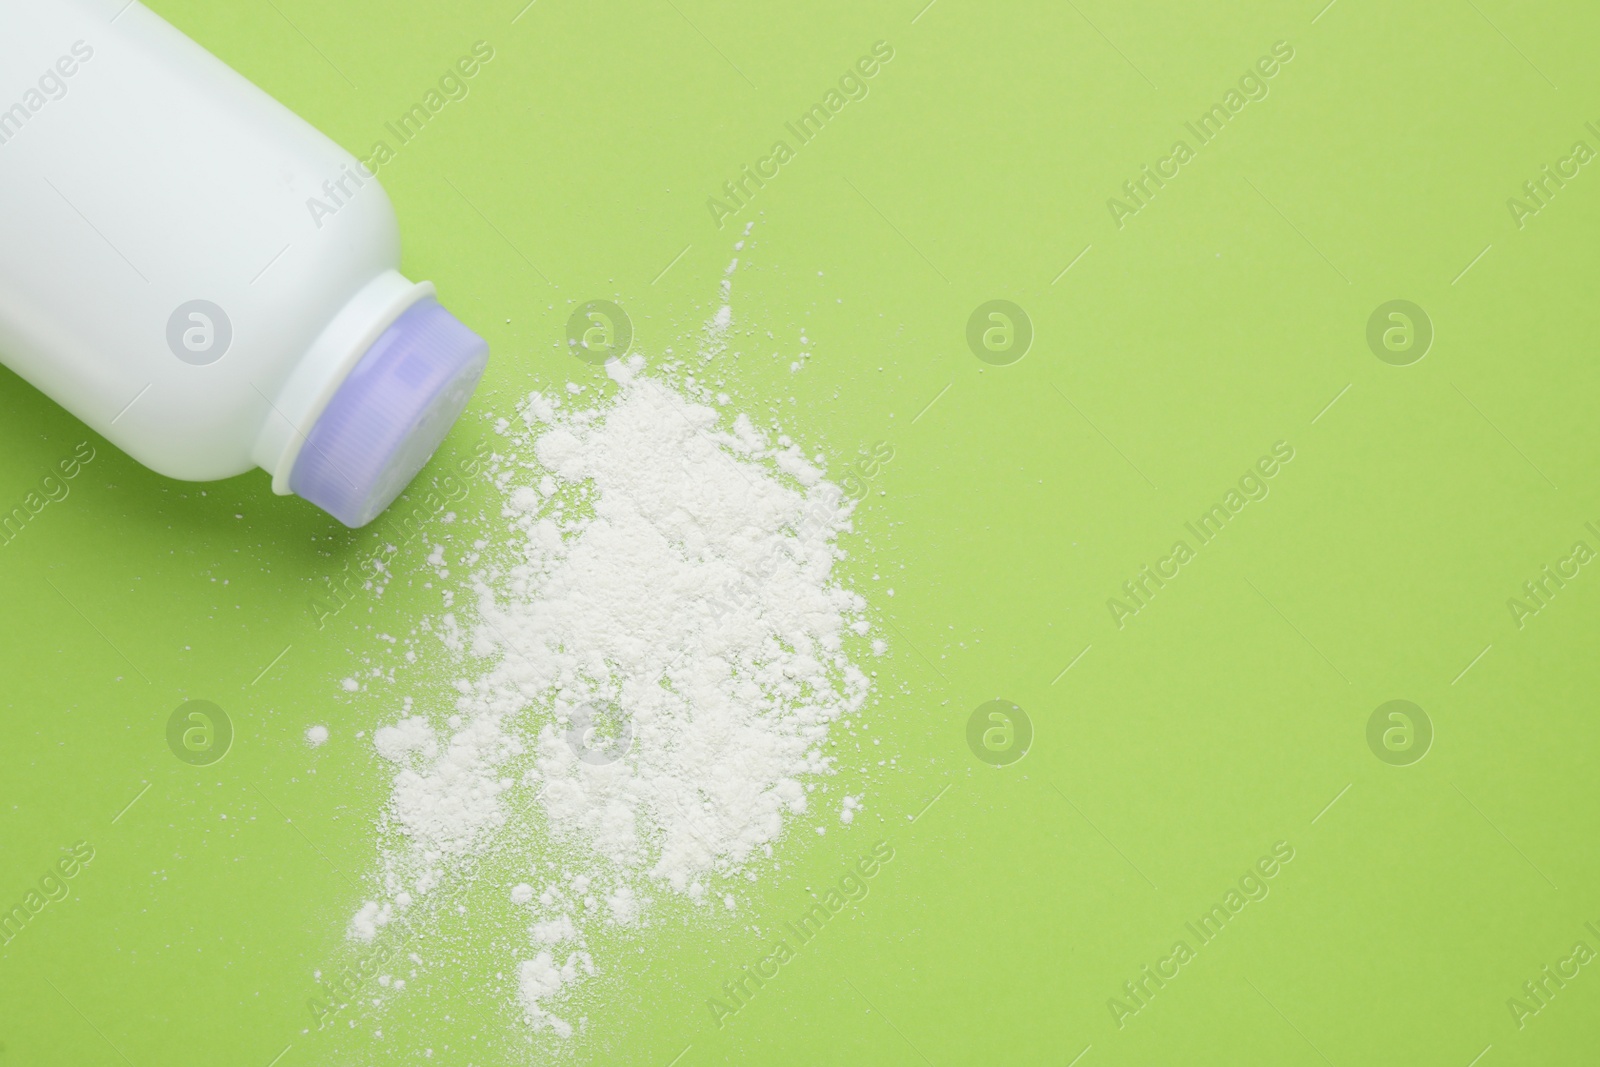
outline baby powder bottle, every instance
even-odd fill
[[[378,181],[348,153],[135,0],[0,0],[0,360],[127,453],[163,475],[186,480],[226,479],[258,465],[271,475],[274,492],[302,496],[353,528],[367,524],[393,500],[427,461],[463,409],[485,369],[488,346],[435,300],[433,286],[402,277],[396,216]]]

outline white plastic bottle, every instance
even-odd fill
[[[394,211],[374,176],[337,145],[135,0],[0,0],[0,359],[131,456],[164,475],[187,480],[223,479],[259,466],[270,472],[275,492],[303,496],[350,526],[364,526],[387,506],[431,456],[469,399],[487,363],[487,344],[436,303],[431,283],[413,284],[398,272],[400,245]]]

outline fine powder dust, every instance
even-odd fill
[[[527,926],[499,965],[506,996],[533,1029],[566,1038],[586,1021],[575,995],[607,963],[591,950],[606,928],[648,925],[652,905],[664,898],[729,910],[790,822],[808,812],[808,785],[832,771],[829,726],[862,707],[872,683],[856,661],[876,651],[864,601],[834,574],[854,505],[788,437],[716,410],[728,397],[646,374],[638,356],[607,368],[616,389],[583,405],[577,385],[564,395],[531,394],[518,407],[521,425],[502,419],[492,472],[501,494],[500,533],[475,543],[464,582],[475,601],[428,622],[445,646],[455,689],[454,706],[429,707],[409,696],[372,739],[377,752],[395,771],[376,893],[350,921],[351,937],[370,942],[387,924],[424,911],[430,896],[486,858],[521,873],[505,881],[504,892]],[[472,935],[467,909],[435,909],[430,921]],[[863,801],[847,796],[844,810],[810,813],[817,824],[849,822]]]

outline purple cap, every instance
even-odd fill
[[[426,464],[464,408],[486,368],[488,344],[431,298],[425,298],[407,310],[377,338],[339,387],[311,429],[290,473],[290,491],[319,506],[351,528],[364,526],[384,510]]]

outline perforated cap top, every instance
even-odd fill
[[[468,402],[486,367],[488,344],[435,301],[427,297],[408,309],[373,343],[336,392],[308,434],[290,473],[290,489],[353,528],[368,524],[393,501],[431,457]]]

